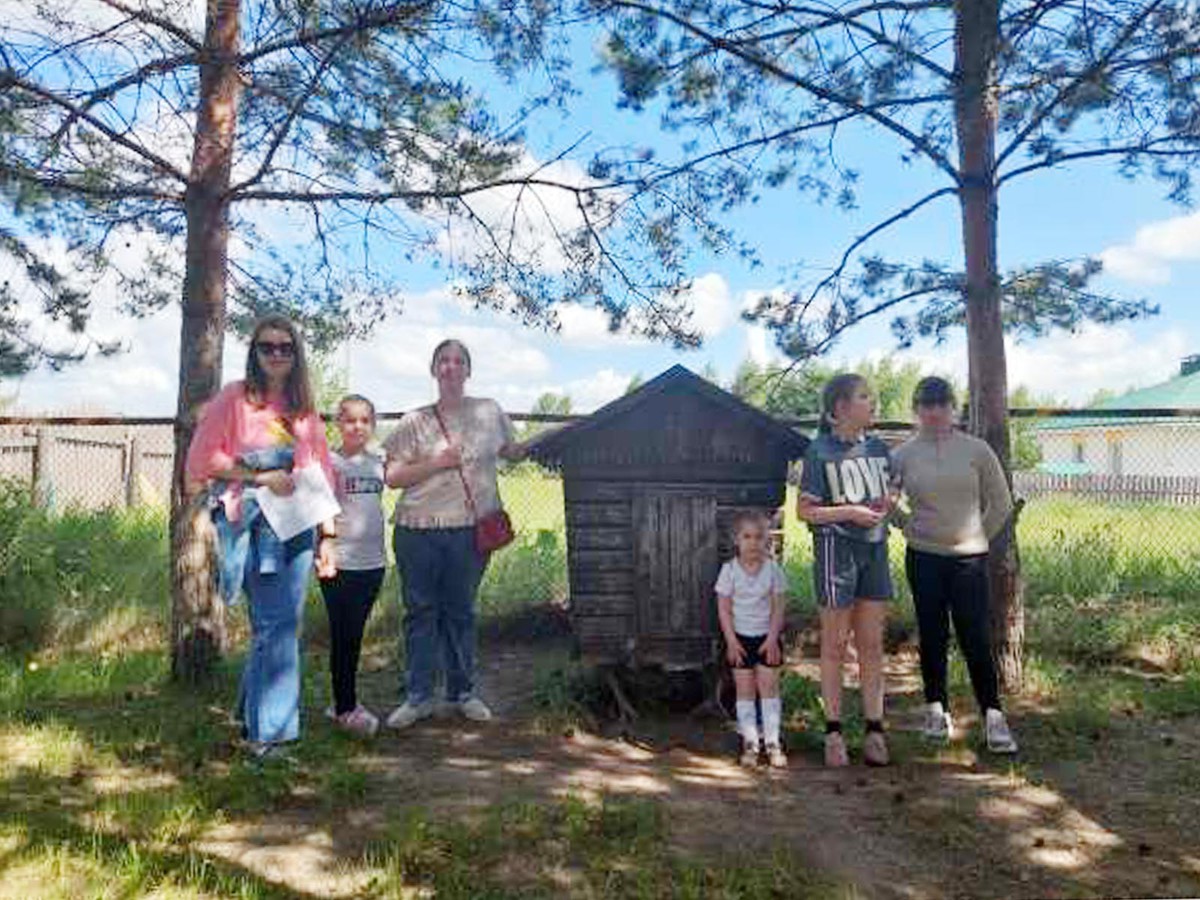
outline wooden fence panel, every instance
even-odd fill
[[[1017,496],[1032,500],[1055,495],[1075,495],[1104,502],[1159,503],[1182,505],[1200,505],[1200,476],[1147,475],[1082,474],[1072,475],[1021,471],[1014,473],[1014,492]]]

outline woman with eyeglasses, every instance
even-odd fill
[[[190,481],[207,485],[213,500],[213,517],[218,535],[222,595],[231,602],[243,588],[248,598],[252,640],[239,691],[238,714],[250,752],[259,757],[273,755],[281,745],[299,738],[300,678],[299,624],[315,550],[320,572],[335,572],[333,519],[280,541],[258,506],[258,496],[265,490],[284,497],[294,492],[293,472],[317,463],[332,486],[334,477],[322,420],[315,410],[302,341],[296,326],[283,315],[269,315],[259,320],[253,329],[244,380],[227,384],[207,406],[196,428],[185,467]]]

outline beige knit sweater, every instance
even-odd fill
[[[956,430],[947,433],[919,432],[894,451],[892,459],[893,474],[907,499],[910,512],[902,517],[904,533],[909,547],[915,550],[946,556],[963,556],[987,552],[990,540],[1001,530],[1012,510],[1012,499],[1001,465],[986,442]]]

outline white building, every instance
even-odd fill
[[[1133,391],[1097,404],[1077,416],[1054,416],[1034,423],[1032,433],[1043,455],[1038,470],[1055,474],[1154,476],[1200,476],[1200,354],[1183,359],[1179,375],[1161,384]]]

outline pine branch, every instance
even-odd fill
[[[1065,101],[1086,82],[1104,69],[1144,23],[1147,18],[1161,5],[1162,0],[1153,0],[1142,8],[1138,15],[1130,19],[1099,59],[1079,73],[1056,92],[1054,97],[1042,106],[1027,123],[996,156],[993,171],[998,171],[1005,161],[1024,143],[1026,139],[1043,125],[1047,119],[1060,109]]]
[[[0,90],[16,87],[55,106],[59,107],[77,119],[87,123],[114,142],[130,151],[155,167],[163,173],[185,183],[188,176],[167,160],[117,131],[76,104],[72,103],[53,91],[26,79],[17,77],[11,71],[7,73],[0,73]]]
[[[1200,139],[1190,138],[1195,145],[1191,147],[1169,150],[1155,149],[1159,144],[1188,140],[1178,135],[1171,135],[1149,141],[1115,147],[1064,153],[1008,171],[997,180],[998,185],[1023,175],[1074,161],[1114,156],[1142,156],[1154,158],[1200,158]]]
[[[197,53],[202,49],[202,41],[180,26],[168,19],[158,16],[143,8],[133,7],[119,0],[99,0],[104,4],[134,20],[153,26],[165,31]]]
[[[946,187],[934,191],[873,226],[855,238],[845,250],[838,264],[833,271],[814,287],[804,305],[804,309],[808,309],[816,299],[820,292],[840,279],[854,252],[874,237],[893,225],[909,217],[926,205],[941,197],[957,193],[957,187]]]
[[[783,68],[776,63],[731,41],[701,28],[685,17],[640,0],[607,0],[607,6],[630,10],[668,21],[717,49],[722,50],[750,65],[759,71],[806,91],[819,99],[850,110],[867,118],[897,135],[958,184],[959,174],[954,163],[924,138],[893,118],[854,98],[815,83]]]

